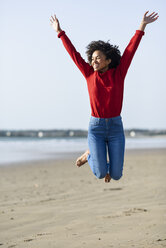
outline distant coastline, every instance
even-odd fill
[[[40,129],[36,130],[0,130],[0,137],[17,137],[44,138],[57,138],[78,137],[80,138],[87,137],[88,131],[86,130],[66,129],[68,130],[59,129],[49,130]],[[152,136],[166,136],[166,130],[157,130],[139,129],[126,129],[125,132],[126,137],[133,137]]]

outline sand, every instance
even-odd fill
[[[151,248],[166,247],[166,149],[155,150],[131,150],[126,152],[123,178],[118,181],[112,181],[107,184],[102,180],[96,179],[87,164],[78,169],[74,164],[76,155],[73,154],[73,158],[51,161],[41,161],[0,167],[0,247],[10,248],[14,247],[19,248],[80,248],[107,248],[111,247],[120,248],[130,248],[134,247],[139,248]]]

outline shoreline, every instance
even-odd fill
[[[32,164],[32,163],[35,164],[43,163],[44,164],[48,162],[52,162],[65,160],[76,160],[81,154],[85,152],[86,151],[81,151],[79,152],[58,152],[56,153],[56,157],[48,159],[49,158],[37,159],[27,160],[10,162],[2,163],[0,163],[0,168],[5,166],[7,167],[27,165]],[[166,148],[152,148],[146,147],[148,148],[129,148],[125,149],[125,156],[126,154],[151,153],[152,151],[154,152],[165,151],[166,153]]]

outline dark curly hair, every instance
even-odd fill
[[[106,59],[111,59],[111,63],[109,65],[109,69],[111,68],[115,68],[120,64],[121,54],[119,48],[118,50],[118,46],[114,45],[114,46],[109,43],[109,40],[108,42],[104,42],[104,41],[99,40],[97,41],[93,41],[86,47],[87,49],[86,53],[88,58],[88,61],[91,65],[92,57],[92,53],[93,55],[94,51],[99,50],[104,53],[104,54],[106,57]]]

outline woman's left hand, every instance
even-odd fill
[[[158,13],[153,12],[149,15],[147,15],[149,11],[145,12],[145,13],[143,17],[142,23],[147,25],[148,24],[153,22],[157,20],[159,16],[158,17]]]
[[[158,13],[153,12],[149,15],[147,15],[149,11],[145,12],[145,13],[142,20],[139,30],[144,31],[145,28],[147,24],[151,23],[157,20],[159,16],[158,17]]]

